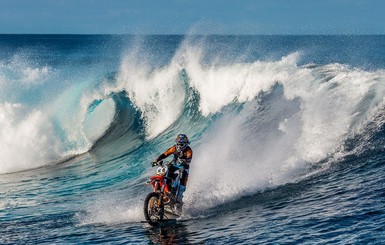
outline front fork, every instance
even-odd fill
[[[159,208],[162,204],[162,201],[165,197],[164,193],[165,183],[166,185],[166,180],[164,180],[164,183],[162,187],[160,188],[159,189],[159,184],[161,184],[157,181],[155,182],[153,187],[154,191],[154,192],[158,192],[159,193],[159,197],[157,203],[157,204]],[[166,200],[165,203],[167,203]]]

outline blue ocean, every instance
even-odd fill
[[[310,36],[133,35],[0,35],[0,244],[327,244],[382,244],[385,238],[385,36],[314,36]],[[154,227],[144,223],[143,204],[146,195],[153,190],[144,183],[156,171],[149,164],[173,144],[178,133],[187,133],[194,153],[184,200],[183,215],[175,221]]]

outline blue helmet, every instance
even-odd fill
[[[184,134],[178,134],[175,140],[176,144],[176,148],[178,152],[179,152],[185,149],[188,145],[190,143],[187,136]]]

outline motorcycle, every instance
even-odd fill
[[[181,215],[183,203],[180,201],[178,199],[180,180],[182,177],[184,169],[182,167],[177,171],[179,172],[175,181],[172,178],[168,177],[170,168],[172,162],[159,162],[157,170],[155,175],[150,177],[150,178],[146,183],[147,185],[151,185],[154,190],[145,197],[143,212],[144,210],[144,216],[146,220],[150,225],[154,226],[165,220],[175,219]]]

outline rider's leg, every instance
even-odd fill
[[[179,187],[179,189],[177,199],[179,202],[182,202],[183,196],[183,194],[186,188],[185,186],[181,184]]]
[[[174,172],[178,169],[173,166],[170,166],[169,169],[167,178],[168,177],[174,180],[175,180],[177,176]],[[169,189],[171,192],[171,193],[175,195],[176,190],[174,193],[174,185],[170,182],[172,181],[168,181],[168,185]]]
[[[186,189],[187,181],[188,179],[189,169],[186,169],[184,172],[182,179],[181,177],[178,193],[177,200],[180,202],[182,202],[183,196],[183,194]]]

